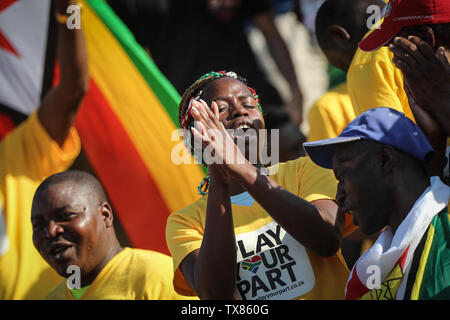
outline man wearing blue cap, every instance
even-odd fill
[[[304,148],[312,160],[320,166],[333,170],[339,183],[336,196],[336,200],[341,210],[352,214],[354,223],[358,225],[364,233],[371,234],[384,230],[373,245],[354,265],[346,287],[346,299],[450,299],[450,217],[448,213],[450,190],[437,176],[429,177],[427,166],[433,157],[434,151],[421,129],[403,114],[393,109],[383,107],[368,110],[353,120],[337,138],[305,143]]]

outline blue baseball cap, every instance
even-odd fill
[[[346,143],[361,140],[369,140],[392,146],[418,159],[425,165],[430,161],[434,153],[434,151],[429,142],[419,127],[402,113],[394,109],[385,107],[379,107],[364,112],[347,125],[338,137],[306,143],[303,144],[305,150],[313,162],[322,167],[332,169],[332,161],[335,148],[338,144]]]

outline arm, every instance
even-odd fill
[[[442,177],[446,159],[445,160],[446,139],[449,134],[450,116],[450,67],[447,60],[443,54],[442,58],[446,61],[441,60],[438,56],[427,43],[419,38],[412,36],[407,39],[398,37],[394,39],[393,43],[388,47],[394,54],[393,61],[403,74],[405,90],[416,122],[424,133],[435,151],[432,161],[428,166],[429,175]]]
[[[57,50],[60,67],[60,81],[58,85],[50,90],[46,95],[38,111],[38,117],[42,125],[53,139],[61,146],[62,146],[68,135],[71,128],[75,121],[76,115],[82,100],[87,90],[89,77],[88,72],[87,57],[83,32],[81,29],[77,29],[69,30],[64,23],[58,23],[58,46]],[[54,0],[56,12],[65,14],[68,6],[72,4],[76,4],[76,0]]]
[[[217,155],[224,154],[217,159],[223,164],[218,165],[232,178],[238,180],[241,184],[266,211],[292,236],[299,242],[320,256],[331,256],[339,249],[342,236],[344,220],[343,214],[338,214],[336,204],[331,200],[326,199],[309,202],[289,192],[264,174],[244,158],[241,152],[228,135],[218,117],[217,105],[213,102],[211,111],[204,103],[194,102],[192,112],[194,119],[202,123],[202,133],[193,128],[192,132],[195,137],[212,146]],[[208,135],[209,130],[215,131],[215,139],[211,139]],[[224,144],[235,149],[230,152],[225,152]],[[217,140],[218,132],[223,132],[222,138]],[[231,141],[225,143],[222,139]]]
[[[227,168],[232,174],[252,196],[272,217],[278,223],[294,238],[299,242],[320,256],[330,256],[338,251],[342,237],[344,220],[344,214],[338,214],[337,206],[334,201],[327,199],[322,199],[309,202],[289,192],[248,162],[243,165],[236,164]]]
[[[263,12],[253,18],[253,22],[257,28],[261,31],[265,38],[271,55],[277,66],[289,85],[291,93],[291,100],[287,105],[287,109],[296,123],[300,124],[303,120],[302,116],[303,104],[303,97],[297,78],[292,60],[288,49],[276,26],[271,12]]]
[[[186,257],[180,265],[180,269],[186,281],[194,290],[201,299],[231,299],[235,288],[236,270],[236,245],[230,198],[228,188],[228,183],[222,178],[219,167],[212,165],[210,167],[211,186],[208,195],[204,235],[200,249],[194,251]]]

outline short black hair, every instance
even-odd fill
[[[328,47],[329,43],[328,28],[333,25],[338,25],[344,27],[355,42],[359,42],[369,30],[367,27],[367,20],[370,15],[367,11],[367,8],[371,5],[378,5],[380,8],[380,13],[382,13],[381,8],[385,5],[384,1],[378,0],[326,0],[317,12],[315,23],[315,30],[318,42],[321,47]]]
[[[97,178],[88,172],[76,170],[69,170],[52,175],[48,177],[40,184],[35,193],[35,197],[39,194],[47,189],[51,186],[57,184],[64,183],[69,181],[77,185],[79,185],[85,188],[89,188],[89,191],[94,194],[97,198],[99,205],[104,202],[108,202],[106,194],[101,184]]]

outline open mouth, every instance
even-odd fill
[[[240,124],[232,133],[232,137],[236,139],[237,138],[256,138],[257,136],[257,130],[255,129],[251,126],[247,124]]]
[[[68,256],[72,247],[72,245],[70,244],[54,244],[56,245],[52,245],[48,252],[50,257],[52,257],[57,260],[59,260]]]

